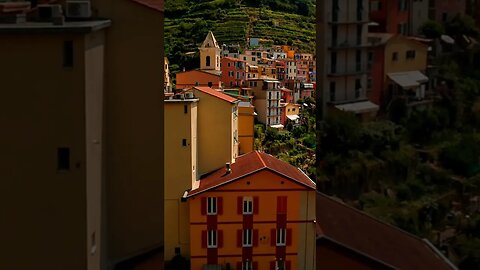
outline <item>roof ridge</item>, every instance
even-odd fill
[[[257,155],[259,159],[262,163],[263,164],[263,168],[267,168],[266,164],[262,157],[260,155],[259,151],[255,151],[255,152]]]
[[[403,233],[420,242],[425,243],[423,239],[398,227],[383,221],[365,212],[349,205],[342,201],[335,200],[333,197],[323,193],[317,190],[317,193],[322,196],[334,202],[336,202],[346,208],[352,209],[354,211],[364,216],[377,222],[378,223],[398,231],[403,232]]]

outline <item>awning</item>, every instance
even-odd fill
[[[345,111],[357,113],[362,113],[378,111],[379,110],[379,106],[369,101],[360,101],[362,102],[357,102],[345,104],[337,105],[335,107],[340,110]]]
[[[428,82],[428,78],[419,71],[412,71],[408,72],[390,73],[387,74],[389,78],[399,85],[405,89],[410,88],[417,87],[422,83]]]
[[[276,125],[272,125],[269,127],[276,128],[283,128],[284,126],[280,124]]]
[[[295,121],[300,118],[298,115],[287,115],[287,118],[290,120]]]
[[[455,42],[455,40],[449,36],[447,35],[441,35],[440,39],[444,42],[448,44],[454,44]]]

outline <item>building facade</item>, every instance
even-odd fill
[[[320,68],[322,80],[319,81],[317,86],[322,88],[321,92],[323,100],[330,108],[335,109],[352,112],[361,117],[362,114],[375,114],[379,107],[368,101],[366,96],[367,74],[367,36],[369,19],[368,6],[369,2],[365,0],[352,1],[348,0],[336,0],[332,1],[323,1],[321,10],[324,17],[323,21],[319,26],[325,34],[324,42],[325,54],[320,54],[320,63],[325,66]]]
[[[281,93],[280,82],[274,79],[269,79],[265,78],[263,79],[251,79],[248,81],[254,97],[253,103],[257,114],[257,119],[259,122],[272,127],[280,127],[281,123],[281,112],[280,107]]]
[[[215,171],[201,181],[198,189],[189,191],[185,197],[190,207],[191,263],[191,270],[200,270],[207,266],[213,267],[220,266],[232,269],[296,269],[315,270],[315,207],[315,184],[306,175],[296,168],[269,155],[255,151],[238,158],[234,164]]]
[[[240,87],[245,85],[246,79],[246,65],[245,61],[235,58],[225,57],[221,57],[221,81],[225,87]]]

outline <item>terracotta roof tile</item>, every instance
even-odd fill
[[[164,12],[164,0],[132,0],[132,1],[143,5],[158,11],[163,12]]]
[[[224,167],[223,167],[206,175],[200,180],[200,184],[198,188],[189,192],[187,196],[189,197],[194,196],[203,192],[223,185],[263,170],[269,170],[277,173],[298,183],[311,189],[316,189],[315,183],[297,168],[268,154],[258,151],[254,151],[241,156],[237,158],[235,163],[231,164],[231,172],[227,175]]]
[[[374,218],[369,215],[321,193],[317,193],[316,207],[317,223],[317,239],[324,237],[331,239],[345,246],[362,253],[400,269],[416,270],[433,269],[437,270],[448,269],[455,269],[452,265],[440,256],[437,250],[435,250],[425,241],[396,227],[389,225]]]
[[[210,95],[213,96],[214,96],[228,102],[233,103],[239,100],[233,97],[216,90],[213,89],[209,87],[193,87],[197,90]]]
[[[223,57],[223,59],[224,59],[236,62],[247,62],[245,61],[237,58],[229,57]]]

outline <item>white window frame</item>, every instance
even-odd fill
[[[208,231],[207,232],[207,248],[217,248],[218,246],[218,232],[215,230],[210,230]]]
[[[244,229],[242,232],[242,246],[245,247],[252,247],[253,245],[253,230],[251,229]]]
[[[218,211],[217,198],[215,197],[207,197],[207,215],[216,215]]]
[[[253,261],[243,261],[242,264],[242,270],[251,270],[253,269],[252,262]]]
[[[276,234],[276,245],[279,246],[286,246],[286,236],[287,230],[284,228],[280,229],[277,229]]]
[[[244,215],[249,215],[253,214],[253,199],[250,197],[244,197],[243,200],[242,210]]]

